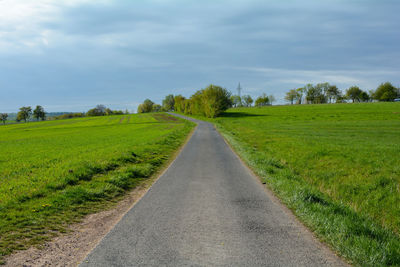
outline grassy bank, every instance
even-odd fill
[[[0,257],[11,253],[16,250],[39,244],[65,230],[68,225],[81,219],[84,215],[105,208],[126,191],[145,181],[164,163],[181,144],[193,127],[191,123],[161,113],[156,114],[130,115],[84,118],[13,125],[0,126],[0,142],[1,146],[0,163]]]
[[[294,212],[298,217],[335,250],[355,264],[367,266],[400,266],[400,242],[399,238],[400,218],[400,103],[369,103],[362,104],[309,105],[293,106],[277,106],[261,108],[240,108],[228,110],[222,117],[212,120],[235,149],[247,163]]]

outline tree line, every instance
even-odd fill
[[[53,119],[55,120],[82,117],[89,116],[101,116],[116,115],[129,114],[128,110],[124,111],[118,110],[112,110],[108,108],[103,105],[97,105],[96,107],[89,110],[85,113],[84,112],[74,113],[67,113],[49,118],[47,118],[47,114],[42,106],[38,105],[33,111],[31,106],[25,106],[20,108],[15,120],[18,122],[24,121],[25,122],[29,121],[32,117],[38,121],[41,120],[43,121],[47,119]],[[9,113],[0,113],[0,120],[5,124],[9,117]]]
[[[271,105],[275,100],[274,96],[264,94],[258,97],[255,102],[250,95],[238,96],[240,95],[234,95],[226,89],[220,86],[211,84],[203,89],[196,91],[189,99],[181,95],[173,95],[171,94],[166,96],[161,105],[156,104],[148,98],[138,107],[138,113],[155,112],[162,111],[166,112],[173,111],[191,115],[201,115],[206,117],[213,118],[218,116],[227,109],[233,107],[250,107],[254,102],[256,106],[262,106]]]
[[[26,106],[20,108],[18,113],[17,114],[16,120],[17,122],[29,120],[32,115],[37,121],[46,119],[46,112],[45,112],[43,107],[39,105],[38,104],[34,110],[29,106],[24,107]],[[0,120],[5,124],[9,116],[7,113],[0,113]]]
[[[138,113],[152,112],[157,111],[174,111],[187,114],[198,115],[203,115],[207,117],[213,118],[217,116],[227,109],[232,107],[231,94],[229,91],[222,87],[211,84],[207,87],[196,92],[188,99],[181,95],[175,95],[177,96],[170,95],[166,96],[161,105],[154,104],[151,100],[147,99],[138,107]]]
[[[395,88],[390,82],[386,82],[379,85],[376,90],[364,91],[357,86],[352,86],[343,93],[342,91],[338,89],[336,85],[330,85],[329,83],[307,84],[306,86],[288,91],[285,96],[285,100],[293,104],[301,104],[305,103],[312,104],[335,103],[342,103],[350,100],[353,102],[369,102],[374,100],[379,101],[394,101],[400,98],[400,88]]]

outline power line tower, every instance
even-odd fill
[[[238,94],[238,96],[241,97],[241,92],[242,88],[240,84],[240,81],[237,88]]]

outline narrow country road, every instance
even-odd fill
[[[198,126],[195,132],[178,157],[142,199],[132,208],[87,257],[80,266],[263,266],[341,266],[346,265],[325,247],[315,240],[311,234],[302,226],[278,203],[272,199],[269,193],[242,163],[211,124],[197,120]]]

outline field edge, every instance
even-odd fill
[[[81,224],[87,217],[111,210],[117,207],[119,203],[129,198],[132,192],[138,191],[138,195],[134,195],[135,201],[129,205],[128,209],[124,211],[118,220],[111,226],[110,230],[123,216],[127,212],[144,196],[151,187],[163,174],[175,160],[190,139],[196,128],[194,123],[185,121],[183,128],[178,131],[180,136],[177,140],[179,145],[167,153],[167,157],[161,164],[157,166],[147,178],[134,179],[133,184],[128,189],[121,192],[117,195],[107,199],[100,200],[96,202],[88,202],[86,207],[83,203],[83,214],[79,213],[75,221],[66,225],[62,225],[62,231],[53,231],[50,236],[43,237],[39,242],[22,247],[21,248],[12,250],[11,253],[0,255],[0,265],[7,265],[9,260],[14,256],[18,254],[22,254],[33,248],[35,249],[42,250],[45,248],[45,244],[53,242],[55,238],[62,238],[80,229],[72,229],[77,225]],[[174,134],[178,130],[175,130],[164,139],[166,139]],[[86,252],[85,255],[86,256],[94,247]],[[94,243],[97,244],[103,237],[102,235],[101,238]],[[99,176],[105,176],[109,173],[101,174]],[[119,174],[117,169],[114,176]],[[89,209],[91,208],[95,208],[91,211]],[[87,246],[80,249],[88,248]],[[28,257],[32,255],[27,254]],[[27,258],[21,257],[25,260]],[[104,236],[109,232],[107,231]],[[56,257],[57,254],[52,256]]]

